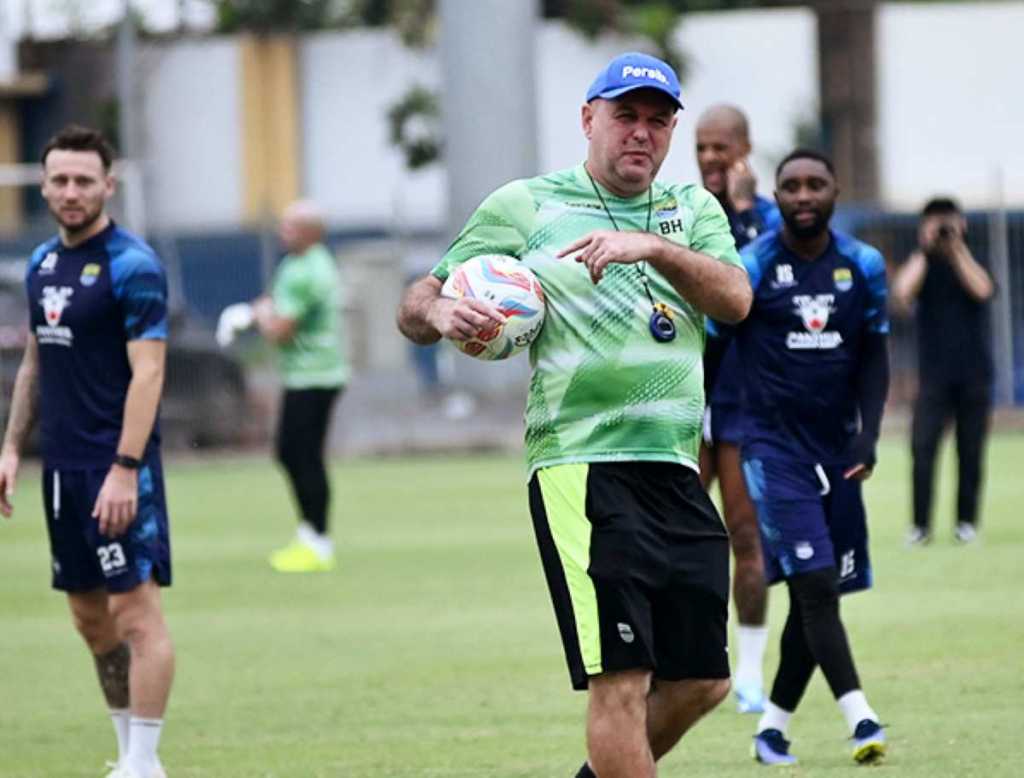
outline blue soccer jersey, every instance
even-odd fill
[[[742,385],[742,374],[736,347],[733,343],[724,356],[718,371],[715,384],[711,391],[710,402],[713,408],[712,423],[716,424],[715,413],[721,416],[727,413],[738,415],[743,396]],[[726,210],[731,230],[738,249],[742,249],[759,235],[767,231],[777,229],[781,224],[781,216],[775,204],[766,198],[757,195],[753,209],[742,217],[730,209]],[[717,442],[719,437],[726,442],[739,443],[739,431],[723,435],[715,435],[713,439]]]
[[[793,255],[783,244],[780,231],[770,231],[740,252],[755,294],[750,316],[737,327],[736,337],[744,377],[745,403],[744,457],[781,457],[797,462],[836,465],[848,463],[848,445],[859,428],[856,381],[864,335],[889,332],[886,304],[887,292],[884,260],[877,250],[846,235],[832,231],[830,244],[822,256],[810,262]]]
[[[153,250],[139,238],[111,223],[106,229],[74,248],[65,247],[56,237],[34,250],[26,276],[31,331],[39,346],[41,448],[44,461],[51,467],[84,468],[110,465],[121,434],[125,400],[131,375],[126,346],[129,340],[167,338],[167,288],[164,270]],[[147,456],[158,448],[159,434],[155,424],[146,452]]]

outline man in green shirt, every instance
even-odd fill
[[[252,306],[253,318],[261,334],[277,348],[284,389],[276,439],[276,453],[289,478],[301,516],[296,540],[271,554],[270,564],[279,572],[310,572],[330,570],[334,563],[333,544],[327,532],[330,491],[324,459],[324,444],[333,406],[348,379],[349,369],[342,347],[340,332],[341,287],[336,260],[323,244],[324,220],[318,208],[307,200],[291,204],[283,214],[279,231],[281,241],[288,252],[275,273],[270,294],[257,299]]]
[[[704,402],[702,368],[705,315],[732,323],[744,318],[752,296],[721,205],[702,188],[654,181],[668,150],[680,103],[677,76],[664,61],[631,52],[615,59],[594,79],[582,108],[582,128],[589,145],[584,165],[504,185],[484,200],[433,272],[408,289],[398,314],[399,329],[415,343],[466,339],[503,318],[495,308],[479,300],[441,298],[441,285],[456,265],[482,253],[514,255],[537,275],[546,294],[546,323],[529,351],[533,372],[526,409],[526,439],[531,513],[574,688],[589,690],[587,730],[588,760],[577,776],[608,778],[653,778],[656,763],[697,719],[720,702],[729,690],[726,642],[728,543],[724,526],[699,482],[697,459]]]

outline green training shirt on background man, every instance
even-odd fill
[[[279,362],[284,386],[289,389],[342,387],[349,379],[349,367],[342,344],[340,329],[341,289],[340,276],[335,259],[325,246],[316,244],[300,255],[286,255],[275,272],[272,288],[272,295],[275,312],[280,316],[297,322],[294,338],[278,347]]]
[[[699,186],[653,183],[650,191],[631,198],[618,197],[591,180],[582,164],[574,168],[510,183],[495,191],[481,204],[432,274],[443,281],[461,263],[479,254],[502,253],[517,257],[539,278],[546,296],[546,323],[529,351],[533,374],[526,408],[526,446],[529,471],[564,463],[639,460],[675,462],[696,469],[704,408],[703,378],[704,316],[648,265],[609,264],[597,288],[584,267],[570,258],[556,259],[556,252],[595,229],[612,229],[605,205],[623,231],[646,231],[742,268],[724,211],[714,197]],[[643,288],[642,268],[655,299],[670,306],[679,337],[668,343],[655,341],[648,327],[652,306]],[[604,205],[594,191],[599,186]]]

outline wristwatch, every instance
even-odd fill
[[[133,470],[137,470],[141,468],[142,464],[141,460],[134,457],[118,453],[114,458],[113,463],[122,467]]]

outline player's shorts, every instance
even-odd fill
[[[563,643],[573,689],[587,689],[588,677],[608,672],[648,668],[661,680],[728,678],[729,674],[726,629],[729,575],[728,538],[721,520],[693,470],[678,464],[655,462],[626,462],[558,465],[536,471],[529,484],[530,506],[537,540]]]
[[[873,579],[868,550],[868,534],[860,481],[843,479],[843,467],[800,463],[780,458],[743,458],[743,468],[748,491],[757,508],[766,578],[769,584],[814,570],[835,566],[839,574],[839,592],[846,593],[870,588]]]
[[[151,578],[161,586],[169,586],[171,582],[171,562],[167,515],[161,464],[158,456],[149,456],[138,474],[138,509],[136,517],[124,534],[118,537],[107,537],[99,533],[98,520],[92,517],[92,510],[109,468],[85,469],[44,468],[43,479],[44,504],[51,547],[53,588],[68,592],[83,592],[103,588],[112,593],[128,592]]]
[[[739,446],[743,439],[743,418],[740,404],[735,403],[713,402],[706,408],[706,419],[705,442],[711,445],[723,443]]]

